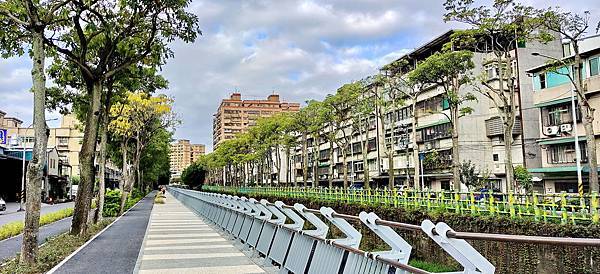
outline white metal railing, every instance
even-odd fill
[[[264,199],[260,201],[250,198],[173,188],[169,188],[170,192],[185,205],[222,229],[235,240],[244,244],[245,248],[264,258],[266,264],[279,266],[282,273],[307,273],[311,274],[348,273],[420,273],[424,274],[430,272],[407,265],[413,247],[374,213],[361,212],[358,216],[339,214],[329,207],[323,207],[318,210],[305,208],[302,204],[286,205],[280,201],[271,203]],[[447,237],[448,233],[454,231],[444,223],[435,224],[426,219],[421,226],[405,224],[412,229],[420,229],[461,265],[463,270],[455,273],[495,273],[495,267],[469,244],[465,240]],[[391,250],[376,252],[367,252],[360,249],[362,234],[346,220],[359,220],[364,224],[389,246]],[[327,239],[329,228],[324,219],[344,234],[345,238]],[[314,229],[305,229],[305,222],[310,223]]]

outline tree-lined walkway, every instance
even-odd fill
[[[263,269],[254,263],[215,230],[177,200],[171,195],[167,193],[167,203],[154,205],[150,222],[139,261],[139,273],[215,273],[219,274],[258,273],[266,273]]]
[[[132,273],[135,267],[153,205],[153,198],[156,192],[152,192],[144,198],[107,229],[99,235],[86,246],[80,250],[57,269],[54,273]]]

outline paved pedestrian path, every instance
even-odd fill
[[[233,245],[231,241],[226,239],[194,213],[167,192],[167,200],[165,204],[156,204],[152,210],[150,222],[146,234],[143,247],[138,260],[139,267],[138,269],[140,274],[157,273],[165,274],[170,273],[214,273],[218,274],[265,273],[265,271],[251,260]]]
[[[153,199],[156,192],[152,192],[144,198],[110,226],[95,238],[65,261],[51,274],[56,274],[105,273],[109,274],[120,273],[131,273],[135,270],[136,263],[150,216],[153,205]]]

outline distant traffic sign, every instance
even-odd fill
[[[0,144],[7,144],[7,130],[5,129],[0,129]]]

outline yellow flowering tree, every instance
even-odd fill
[[[176,116],[172,110],[173,99],[162,94],[155,96],[139,91],[137,92],[127,92],[125,100],[114,104],[110,111],[113,118],[109,126],[109,130],[112,136],[120,142],[122,156],[123,168],[122,180],[119,186],[122,191],[121,204],[121,213],[123,212],[126,200],[134,185],[141,189],[145,189],[145,182],[142,182],[142,175],[140,171],[140,161],[142,154],[154,135],[161,129],[172,129],[178,122]]]

